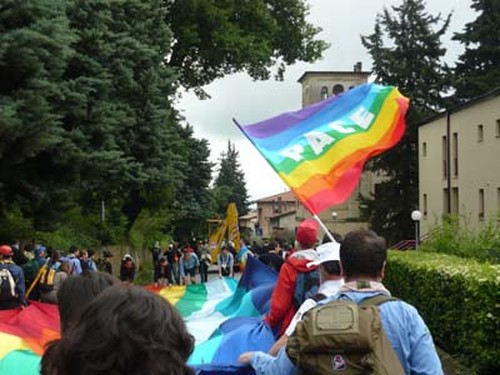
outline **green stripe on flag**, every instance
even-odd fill
[[[201,309],[206,302],[208,294],[206,289],[205,284],[197,284],[193,285],[189,285],[186,289],[184,296],[177,302],[175,306],[182,316],[187,317],[193,313],[193,312],[201,310]]]
[[[31,351],[25,350],[16,350],[9,353],[3,357],[0,361],[0,374],[33,375],[40,374],[40,367],[41,357],[37,355]]]

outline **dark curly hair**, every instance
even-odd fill
[[[124,374],[137,375],[141,374],[156,375],[190,375],[195,373],[185,364],[193,349],[195,340],[187,331],[185,324],[178,312],[170,303],[160,296],[139,287],[120,285],[115,285],[107,289],[88,305],[82,314],[79,323],[65,334],[54,349],[51,360],[51,374],[98,375],[110,374],[115,375]]]
[[[85,271],[80,275],[71,275],[65,279],[57,293],[62,335],[72,324],[76,324],[84,307],[95,298],[103,291],[107,288],[119,282],[115,277],[103,272],[97,272]]]

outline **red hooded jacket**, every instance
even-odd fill
[[[285,331],[292,319],[296,311],[293,302],[293,298],[298,274],[302,272],[310,272],[316,269],[318,266],[307,267],[307,264],[317,258],[315,249],[296,251],[288,258],[281,268],[276,285],[271,298],[270,313],[266,316],[265,321],[273,328],[280,325],[280,336]]]

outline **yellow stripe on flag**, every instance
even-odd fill
[[[169,287],[165,287],[161,289],[158,293],[160,295],[164,298],[168,300],[172,305],[175,305],[184,295],[186,291],[186,286],[173,286]]]
[[[27,346],[23,339],[17,336],[8,334],[6,333],[0,332],[0,360],[4,358],[8,354],[12,351],[19,350],[31,350],[29,346]]]

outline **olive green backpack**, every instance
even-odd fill
[[[398,358],[386,336],[381,324],[378,308],[383,303],[398,299],[385,295],[378,295],[362,301],[359,305],[351,301],[343,300],[337,300],[317,307],[309,311],[301,322],[299,322],[293,335],[289,337],[286,349],[288,356],[298,368],[300,374],[326,374],[359,375],[363,374],[392,375],[404,375],[404,371]]]

